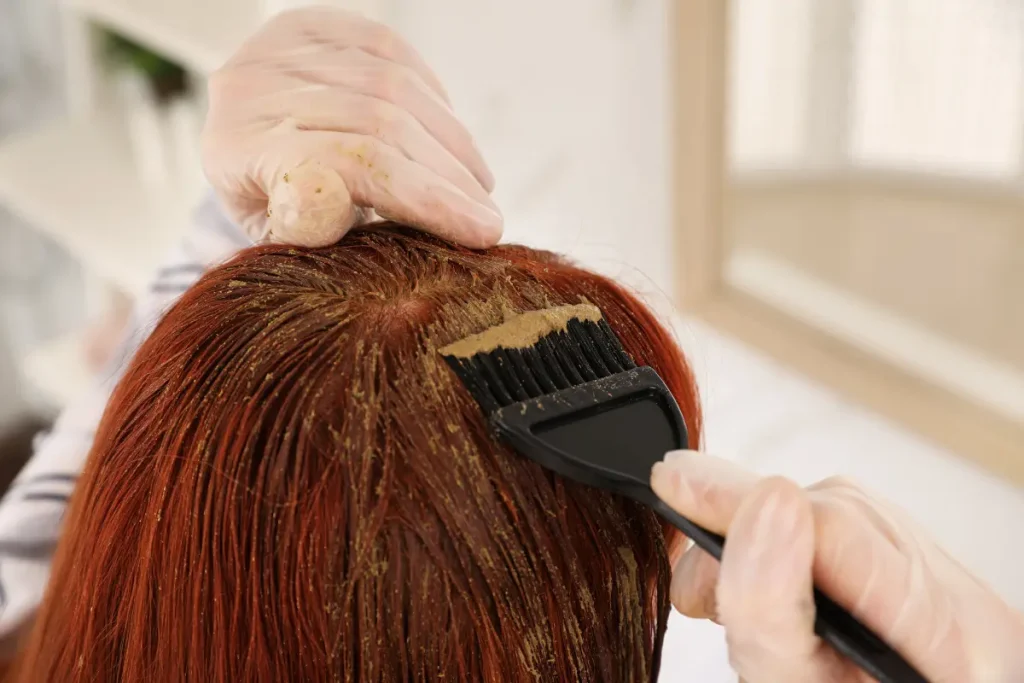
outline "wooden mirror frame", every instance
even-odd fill
[[[729,61],[729,0],[677,0],[672,5],[671,30],[674,118],[674,231],[677,274],[676,301],[687,311],[838,392],[906,426],[939,445],[965,457],[1015,483],[1024,485],[1024,427],[967,399],[940,388],[876,356],[810,326],[729,285],[725,279],[727,209],[725,198]]]

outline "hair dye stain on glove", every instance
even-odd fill
[[[283,174],[270,192],[267,214],[267,232],[265,236],[269,241],[312,247],[319,247],[334,244],[354,225],[360,222],[361,214],[341,176],[333,169],[316,161],[308,161]]]

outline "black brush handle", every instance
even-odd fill
[[[929,683],[904,658],[848,612],[815,587],[814,596],[816,608],[815,632],[827,643],[881,683]],[[696,545],[719,561],[722,555],[725,538],[698,525],[678,513],[658,498],[651,505],[657,513],[693,540]]]

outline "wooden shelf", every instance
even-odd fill
[[[67,0],[69,7],[95,22],[111,28],[198,73],[207,74],[219,67],[260,23],[262,15],[261,0],[219,0],[212,2],[205,0]]]
[[[114,121],[100,119],[57,122],[32,131],[5,139],[0,146],[0,202],[61,245],[95,274],[133,295],[143,291],[161,261],[188,226],[195,198],[148,191],[137,178],[127,138]]]

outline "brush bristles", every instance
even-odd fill
[[[622,372],[636,367],[607,322],[570,319],[565,330],[550,333],[539,338],[534,345],[523,348],[497,348],[491,352],[479,353],[467,358],[451,355],[443,356],[485,412],[492,412],[502,407]]]

